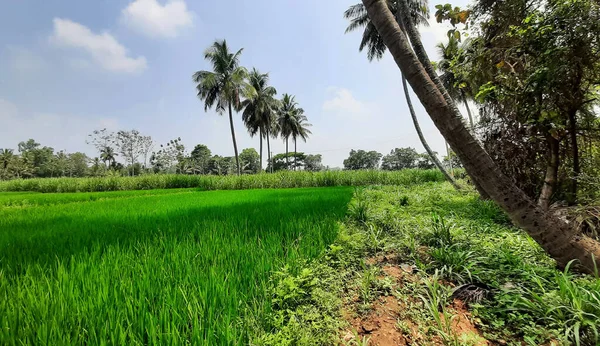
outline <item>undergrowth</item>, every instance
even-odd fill
[[[286,296],[280,288],[283,283],[291,280],[306,288],[297,292],[303,299],[288,299],[289,305],[280,306],[272,321],[257,339],[257,344],[284,345],[346,344],[353,345],[364,343],[368,335],[359,335],[355,329],[348,340],[343,340],[341,330],[348,330],[348,317],[342,318],[341,311],[352,305],[355,316],[365,316],[369,311],[371,302],[381,295],[394,295],[403,307],[398,313],[396,329],[417,344],[477,345],[484,338],[495,344],[522,345],[562,344],[595,345],[600,343],[600,277],[578,275],[570,271],[570,266],[563,271],[557,269],[554,261],[525,233],[511,225],[508,219],[492,202],[479,200],[474,193],[456,192],[448,183],[427,183],[422,185],[405,187],[379,186],[357,190],[338,238],[318,260],[307,265],[307,277],[285,274],[274,278],[273,296]],[[457,335],[451,327],[454,295],[464,299],[480,335]],[[394,266],[415,268],[410,280],[394,287],[385,284],[380,271],[380,265],[368,259],[391,258]],[[474,290],[460,295],[455,294],[464,287],[470,287]]]

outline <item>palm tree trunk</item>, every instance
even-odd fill
[[[490,196],[510,217],[514,223],[522,228],[534,239],[562,266],[574,259],[579,260],[581,271],[592,272],[595,265],[595,259],[600,257],[600,243],[584,235],[576,235],[568,224],[551,213],[547,213],[518,188],[514,182],[503,174],[465,125],[461,115],[453,104],[446,99],[447,91],[432,78],[425,69],[432,67],[429,61],[422,63],[412,49],[387,6],[385,0],[362,0],[372,21],[401,71],[437,127],[463,163],[468,174],[475,179]],[[418,46],[421,41],[416,42],[414,35],[410,37],[413,45]],[[415,31],[410,22],[408,28]]]
[[[259,128],[260,146],[259,144],[260,156],[259,172],[263,173],[262,172],[263,152],[263,141],[262,128]]]
[[[294,155],[295,153],[294,158],[294,172],[297,168],[297,161],[296,163],[297,157],[297,138],[294,137]]]
[[[268,169],[270,166],[271,173],[272,171],[273,164],[272,161],[270,147],[270,134],[268,128],[266,132],[267,147],[268,165]]]
[[[402,82],[405,96],[406,100],[409,110],[415,129],[422,144],[428,154],[436,166],[443,174],[448,181],[458,190],[460,190],[460,188],[453,177],[448,173],[433,151],[429,146],[422,132],[411,101],[409,92],[405,77],[402,74]]]
[[[475,130],[474,125],[474,123],[471,111],[466,98],[463,92],[461,92],[464,105],[465,105],[469,120],[471,129],[473,131]]]
[[[231,103],[230,101],[228,104],[230,127],[232,138],[234,148],[235,158],[237,170],[237,175],[241,175],[241,171],[239,161],[238,150],[237,145],[234,128]]]
[[[289,169],[289,154],[288,147],[289,137],[286,137],[286,169],[290,170]]]

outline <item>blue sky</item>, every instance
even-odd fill
[[[225,1],[157,0],[115,0],[93,1],[67,0],[1,0],[0,17],[0,148],[16,148],[18,142],[31,138],[57,150],[82,151],[96,157],[93,147],[84,144],[87,134],[104,127],[113,130],[134,128],[151,137],[159,144],[180,136],[189,151],[198,143],[206,144],[216,154],[228,156],[233,154],[227,119],[211,111],[205,112],[202,103],[197,99],[191,77],[194,71],[210,68],[201,54],[216,39],[226,39],[232,48],[244,48],[241,65],[270,73],[271,83],[280,93],[294,94],[312,124],[313,136],[305,143],[299,143],[298,151],[322,154],[325,165],[341,166],[350,149],[376,150],[385,154],[395,147],[411,146],[423,151],[410,120],[402,92],[399,70],[389,55],[379,62],[368,63],[365,53],[358,53],[360,33],[343,34],[347,23],[341,14],[358,0]],[[444,153],[444,141],[420,105],[417,110],[426,136],[434,150]],[[429,28],[422,29],[423,41],[432,58],[436,57],[434,44],[444,39],[446,27],[433,22]],[[240,121],[235,122],[239,148],[258,147],[258,138],[249,138]],[[285,151],[282,141],[276,140],[272,149],[275,153]],[[465,6],[465,0],[452,3]]]

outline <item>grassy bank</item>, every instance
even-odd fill
[[[355,196],[349,207],[349,216],[341,228],[338,238],[318,260],[307,266],[300,274],[280,273],[272,287],[272,294],[278,303],[267,327],[254,343],[263,345],[375,345],[379,344],[464,345],[598,345],[600,341],[600,277],[584,276],[555,268],[555,264],[533,240],[520,230],[511,226],[506,217],[493,203],[479,200],[474,194],[457,192],[447,183],[428,183],[423,185],[404,187],[387,186],[366,188]]]
[[[434,181],[443,181],[443,175],[438,170],[426,170],[412,169],[391,172],[385,171],[330,171],[320,172],[286,171],[268,174],[232,176],[190,175],[147,175],[135,177],[64,178],[21,179],[6,181],[0,181],[0,192],[21,191],[27,191],[48,193],[53,192],[88,192],[188,188],[197,188],[203,190],[228,190],[278,188],[353,186],[382,185],[409,185]]]
[[[252,329],[244,321],[262,324],[270,314],[273,303],[267,289],[271,272],[287,265],[294,274],[299,261],[318,256],[337,235],[337,221],[345,214],[352,188],[328,188],[197,192],[193,190],[144,191],[105,193],[101,199],[84,200],[94,195],[43,194],[4,194],[9,197],[38,198],[36,203],[0,207],[0,341],[2,345],[36,344],[42,345],[155,344],[233,345],[246,343]]]

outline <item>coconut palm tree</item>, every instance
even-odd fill
[[[436,68],[442,73],[439,78],[451,97],[454,99],[461,100],[464,104],[466,108],[470,124],[472,130],[474,130],[474,123],[471,111],[468,103],[468,99],[472,99],[472,94],[469,88],[469,82],[462,77],[456,74],[453,70],[453,66],[464,62],[464,55],[465,49],[468,44],[468,40],[461,44],[454,36],[450,36],[447,45],[441,42],[436,45],[438,51],[442,58],[436,65]]]
[[[248,74],[246,69],[239,65],[239,59],[242,52],[243,48],[234,53],[230,52],[229,48],[225,40],[221,41],[216,41],[205,51],[204,56],[212,65],[212,71],[198,71],[192,75],[193,80],[196,84],[197,96],[204,101],[204,107],[205,111],[214,106],[218,114],[221,115],[228,109],[230,128],[234,150],[237,170],[237,174],[241,175],[237,145],[233,121],[232,108],[239,110],[241,105],[240,99],[240,95],[244,94],[247,87],[246,78]]]
[[[289,166],[289,138],[298,132],[298,114],[302,114],[304,113],[303,109],[299,108],[294,96],[285,93],[281,100],[281,104],[278,111],[277,124],[278,132],[285,141],[286,145],[286,166]]]
[[[249,87],[246,94],[246,98],[242,103],[243,112],[242,118],[251,137],[253,137],[258,133],[260,142],[260,169],[262,172],[263,152],[263,138],[267,137],[268,160],[270,163],[270,151],[269,134],[279,103],[275,96],[277,92],[275,88],[268,85],[269,78],[268,73],[263,74],[254,68],[249,74],[248,78],[249,82]]]
[[[312,133],[309,128],[313,124],[308,123],[308,119],[304,113],[303,109],[299,108],[296,117],[296,125],[294,130],[291,136],[292,136],[294,143],[294,170],[296,170],[297,148],[297,139],[300,138],[305,142]]]
[[[458,156],[469,174],[509,216],[515,224],[522,228],[551,256],[562,266],[566,266],[569,261],[576,259],[583,271],[593,272],[600,254],[600,244],[588,236],[575,232],[570,225],[552,213],[545,211],[516,186],[514,182],[501,171],[464,123],[462,117],[440,81],[435,74],[414,25],[408,19],[405,28],[410,40],[409,42],[384,0],[363,0],[368,15],[394,59],[436,126]],[[400,0],[401,8],[407,8],[406,0]]]
[[[105,164],[107,168],[114,165],[117,154],[115,153],[113,148],[111,147],[106,146],[101,150],[100,154],[100,158]],[[107,164],[108,161],[108,166]]]
[[[0,152],[0,164],[5,172],[7,170],[8,166],[13,159],[14,155],[13,153],[13,149],[1,149]]]
[[[364,28],[362,39],[359,47],[359,51],[363,51],[366,47],[369,61],[382,58],[387,48],[377,30],[369,18],[366,7],[361,3],[348,7],[343,16],[351,21],[346,29],[346,33],[356,30],[360,28]],[[407,103],[413,124],[420,140],[426,151],[436,166],[453,185],[458,189],[459,187],[452,176],[446,170],[434,152],[428,144],[422,132],[412,104],[407,86],[402,75],[404,92]],[[410,16],[416,25],[428,25],[428,9],[426,0],[409,0]],[[385,3],[391,13],[399,13],[400,9],[400,4],[398,0],[386,0]],[[400,23],[401,21],[399,16],[395,19]]]

